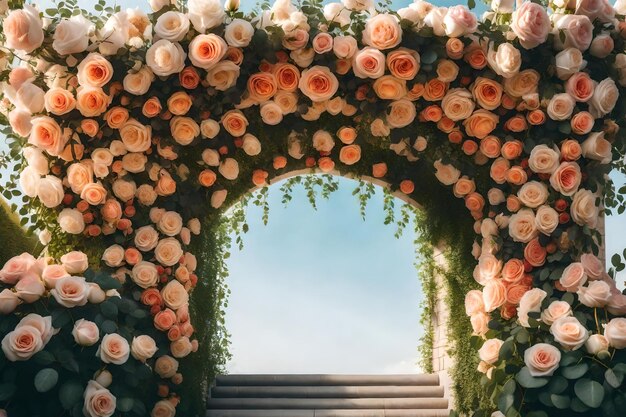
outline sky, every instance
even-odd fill
[[[311,208],[302,190],[296,189],[292,203],[285,209],[280,200],[279,184],[270,187],[270,220],[267,226],[262,225],[260,208],[250,207],[248,215],[250,231],[245,237],[243,251],[234,250],[229,262],[231,274],[228,281],[232,292],[226,318],[231,335],[233,359],[226,368],[232,373],[390,373],[417,372],[417,347],[424,331],[419,322],[419,305],[422,299],[419,283],[413,264],[415,260],[412,234],[408,232],[400,239],[394,238],[394,228],[383,225],[382,196],[380,190],[370,202],[366,221],[361,220],[357,200],[351,194],[357,182],[340,178],[340,188],[328,201],[319,201],[317,212]],[[626,215],[607,218],[607,253],[611,254],[626,247],[623,236],[618,231],[626,229]],[[122,0],[117,2],[123,7],[141,7],[147,10],[147,1]],[[405,7],[410,0],[393,1],[393,9]],[[249,10],[256,2],[241,0],[243,10]],[[94,3],[88,0],[78,0],[79,5],[90,7]],[[39,3],[41,8],[51,7],[52,1],[44,0]],[[615,176],[616,182],[626,184],[626,176]],[[440,5],[457,4],[454,0],[435,2]],[[6,149],[5,144],[0,139],[0,149]]]

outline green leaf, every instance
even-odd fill
[[[58,372],[51,368],[44,368],[37,373],[34,379],[34,385],[37,391],[41,393],[47,392],[53,388],[57,384],[58,380]]]
[[[622,372],[618,371],[617,372],[612,369],[607,369],[605,373],[605,379],[608,384],[612,387],[616,389],[620,387],[622,383],[624,378],[624,374]]]
[[[565,378],[572,380],[579,379],[588,371],[589,367],[588,363],[582,363],[577,365],[562,368],[561,373]]]
[[[584,378],[577,381],[574,387],[575,393],[582,403],[589,407],[593,408],[597,408],[601,405],[604,398],[604,389],[601,384],[588,378]]]
[[[2,383],[4,384],[0,384],[0,401],[5,401],[11,398],[15,392],[17,388],[16,384],[10,383]]]
[[[49,352],[44,350],[39,352],[35,355],[33,357],[33,361],[41,365],[48,365],[54,362],[55,360],[54,356],[53,354]]]
[[[57,353],[57,358],[60,364],[66,369],[75,373],[79,373],[79,365],[74,356],[73,352],[68,350],[64,350]]]
[[[100,305],[100,309],[103,315],[106,317],[110,319],[116,319],[118,314],[118,308],[116,304],[112,301],[108,300],[103,302]]]
[[[557,408],[561,409],[565,409],[569,408],[571,402],[570,397],[564,395],[550,394],[550,398],[553,405]]]
[[[524,388],[539,388],[544,386],[548,383],[549,379],[547,378],[534,377],[530,375],[528,367],[525,366],[517,373],[516,378],[517,382]]]
[[[84,388],[81,384],[75,381],[70,381],[65,383],[60,387],[59,392],[59,399],[62,405],[65,410],[70,410],[82,399]]]
[[[128,397],[124,398],[121,398],[117,400],[117,404],[116,406],[117,410],[121,411],[122,412],[128,412],[132,410],[134,403],[134,402],[133,398],[129,398]]]

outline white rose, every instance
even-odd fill
[[[84,231],[85,227],[85,223],[83,218],[83,214],[77,209],[73,209],[65,208],[58,215],[57,220],[61,229],[65,232],[71,234],[80,234]]]
[[[592,132],[582,144],[582,155],[586,158],[599,161],[602,164],[608,164],[612,159],[612,146],[610,142],[604,138],[604,132]]]
[[[116,55],[119,49],[125,46],[128,41],[129,23],[126,11],[121,11],[110,16],[103,28],[99,31],[98,36],[102,41],[99,46],[99,51],[104,55]]]
[[[164,39],[162,39],[152,44],[153,45],[146,51],[146,63],[151,70],[158,76],[166,76],[178,73],[184,69],[185,65],[186,54],[179,43],[173,43]]]
[[[499,13],[506,14],[513,13],[515,1],[513,0],[492,0],[490,6],[492,11]]]
[[[254,156],[258,155],[261,151],[262,147],[260,142],[257,137],[251,134],[246,133],[243,138],[242,148],[246,154],[250,156]]]
[[[329,3],[323,6],[323,13],[326,20],[330,23],[335,22],[341,27],[348,25],[351,21],[350,15],[350,11],[340,3]]]
[[[49,162],[40,149],[33,147],[27,147],[22,150],[22,153],[28,164],[28,166],[35,170],[39,175],[47,175],[49,172]]]
[[[581,286],[577,292],[579,301],[586,306],[594,308],[600,308],[606,306],[611,295],[611,288],[606,282],[599,280],[589,281],[587,287]]]
[[[446,32],[444,22],[444,17],[446,16],[448,9],[445,7],[433,7],[424,18],[424,24],[429,27],[433,28],[433,33],[437,36],[445,36]]]
[[[185,37],[189,30],[190,24],[188,17],[185,14],[173,11],[169,11],[159,16],[154,27],[155,36],[159,39],[165,39],[174,42],[179,42]]]
[[[206,31],[222,24],[225,16],[225,11],[219,0],[190,0],[187,2],[188,14],[189,19],[196,30],[201,33],[205,33]]]
[[[254,34],[254,29],[249,22],[243,19],[236,18],[232,20],[232,22],[227,25],[224,32],[224,38],[230,46],[243,48],[249,45]]]
[[[572,75],[578,72],[586,66],[586,62],[583,58],[581,51],[575,48],[568,48],[556,54],[556,67],[557,75],[560,79],[565,80],[569,78]]]
[[[62,182],[59,178],[51,175],[47,175],[39,180],[37,188],[37,196],[44,205],[49,208],[54,208],[61,204],[64,196],[64,192]]]
[[[34,197],[37,196],[37,193],[41,176],[35,169],[30,166],[26,166],[20,174],[19,181],[20,187],[24,194],[30,197]]]
[[[88,48],[90,35],[95,31],[95,25],[87,19],[81,13],[68,19],[61,20],[54,30],[52,45],[55,51],[61,55],[73,54],[83,52]]]

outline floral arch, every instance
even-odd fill
[[[2,163],[16,162],[4,193],[8,198],[23,193],[26,206],[19,212],[46,245],[45,255],[20,254],[7,262],[0,272],[0,336],[2,340],[0,405],[11,415],[163,416],[203,414],[197,402],[209,371],[198,365],[208,357],[223,355],[220,315],[222,295],[220,254],[220,212],[251,188],[285,172],[305,168],[380,178],[424,206],[433,243],[448,241],[454,285],[463,290],[462,300],[450,300],[453,308],[466,310],[474,337],[460,331],[457,344],[473,348],[455,382],[461,413],[487,415],[496,410],[508,416],[617,415],[626,401],[626,298],[603,266],[601,218],[605,210],[623,210],[623,192],[615,191],[607,175],[612,168],[624,171],[624,88],[626,81],[624,2],[612,6],[603,0],[541,3],[496,1],[480,23],[465,6],[442,8],[418,1],[396,12],[369,1],[345,0],[322,7],[318,0],[303,1],[299,8],[280,0],[248,16],[238,11],[239,1],[193,0],[173,4],[168,0],[150,0],[153,13],[113,8],[99,0],[93,16],[69,0],[43,12],[20,0],[2,3],[2,116],[11,148]],[[482,374],[483,396],[464,391],[476,377],[475,365]],[[612,260],[617,270],[625,268],[619,255]]]

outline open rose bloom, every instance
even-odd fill
[[[452,287],[466,289],[447,298],[452,323],[449,341],[460,383],[454,384],[457,410],[470,416],[495,391],[494,407],[480,410],[484,415],[578,415],[617,416],[623,409],[626,354],[626,294],[604,265],[602,217],[605,209],[623,211],[623,197],[607,178],[612,168],[624,172],[626,57],[626,2],[619,0],[613,7],[605,0],[552,1],[549,8],[530,1],[495,0],[481,22],[466,6],[440,7],[418,0],[394,13],[370,0],[345,0],[300,10],[288,0],[278,0],[254,17],[239,9],[239,1],[201,0],[149,0],[149,6],[93,15],[69,4],[44,11],[20,1],[0,2],[2,29],[0,117],[11,151],[0,156],[0,164],[15,162],[9,181],[2,181],[3,195],[23,196],[26,223],[38,232],[47,250],[36,254],[6,252],[7,262],[0,268],[1,412],[6,407],[8,415],[143,416],[200,415],[198,398],[206,398],[204,379],[219,372],[227,356],[227,335],[222,316],[224,304],[223,259],[229,248],[221,232],[224,211],[249,193],[297,170],[371,178],[397,195],[424,208],[425,228],[447,245]],[[617,255],[612,264],[620,270],[626,261]],[[485,384],[473,389],[467,379]]]

